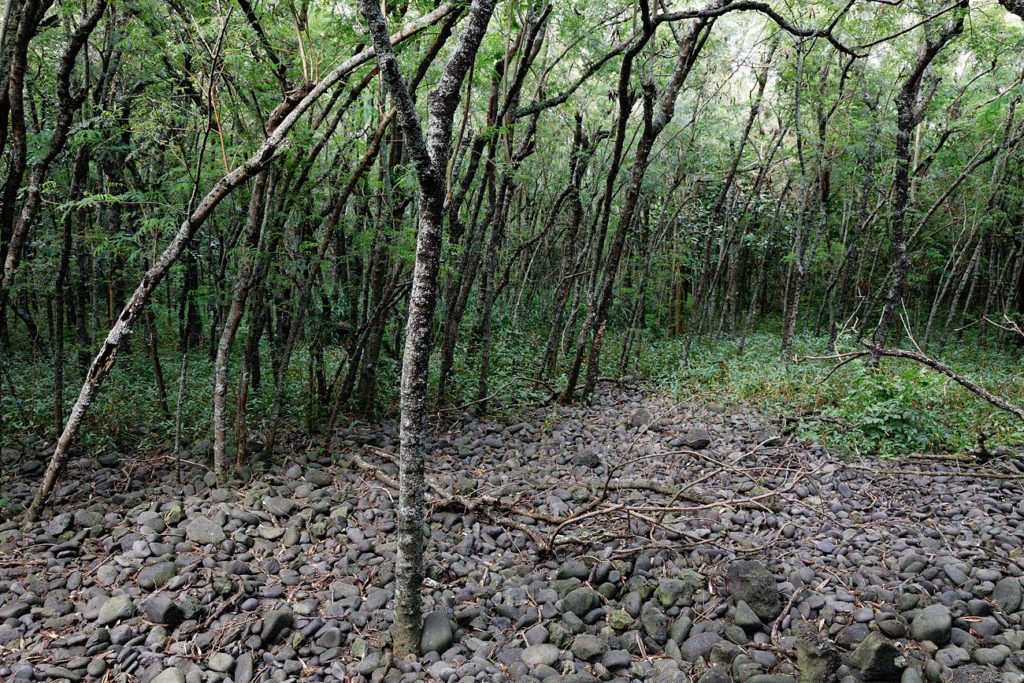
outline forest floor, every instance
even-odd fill
[[[1023,681],[1024,475],[1006,460],[981,464],[940,457],[846,460],[781,433],[759,412],[739,406],[724,413],[698,401],[677,403],[637,387],[602,383],[592,406],[524,408],[514,424],[462,416],[439,425],[428,470],[431,487],[424,655],[415,661],[392,661],[386,646],[394,579],[396,426],[355,424],[328,443],[291,441],[293,452],[246,483],[216,489],[205,466],[184,462],[185,486],[176,483],[172,459],[106,455],[74,459],[56,495],[54,515],[27,533],[12,522],[0,525],[0,680],[250,681],[255,680],[642,680],[774,683],[802,680]],[[24,504],[45,456],[7,450],[3,467],[15,476],[4,493]],[[185,459],[197,463],[206,456],[200,444]]]

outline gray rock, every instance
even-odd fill
[[[438,610],[431,613],[425,618],[421,638],[421,649],[422,653],[435,652],[442,652],[447,649],[453,640],[454,634],[451,621],[446,611]]]
[[[281,631],[292,626],[294,619],[293,611],[289,608],[285,607],[277,610],[271,610],[264,615],[261,633],[261,641],[265,646],[273,642],[275,638],[279,635]]]
[[[911,623],[911,637],[918,641],[930,641],[941,646],[949,642],[952,628],[952,616],[948,607],[940,604],[936,604],[927,607],[920,611]]]
[[[585,615],[594,607],[596,600],[596,595],[594,590],[586,586],[581,586],[568,593],[563,600],[563,607],[566,612],[570,612],[581,617]]]
[[[185,683],[186,679],[184,672],[180,669],[176,667],[170,667],[160,672],[157,676],[152,679],[151,683]]]
[[[726,585],[730,593],[737,601],[742,600],[746,602],[757,616],[764,622],[773,621],[782,612],[783,604],[774,577],[761,562],[754,560],[733,561],[727,568],[726,577]]]
[[[1020,581],[1017,577],[1005,577],[996,583],[992,596],[993,601],[1006,613],[1012,613],[1016,611],[1020,608],[1022,600],[1022,587]]]
[[[576,658],[583,661],[590,661],[602,656],[610,650],[609,645],[605,639],[589,634],[579,634],[573,640],[571,650]]]
[[[175,601],[172,596],[166,593],[159,593],[148,598],[143,604],[143,610],[147,618],[152,622],[158,624],[164,624],[173,628],[182,622],[184,617],[182,609]]]
[[[52,518],[47,525],[46,529],[46,533],[52,536],[57,537],[69,530],[72,526],[73,522],[73,516],[69,513],[61,513]]]
[[[131,616],[134,610],[134,606],[130,597],[126,595],[118,595],[107,600],[100,609],[96,625],[101,626],[113,623]]]
[[[685,661],[694,662],[701,657],[707,660],[715,644],[722,640],[721,636],[711,631],[706,631],[692,635],[679,646],[681,656]]]
[[[139,587],[145,590],[154,590],[161,587],[176,575],[176,568],[174,562],[161,562],[151,565],[149,565],[140,570],[136,578]]]
[[[835,683],[839,682],[838,670],[842,663],[840,655],[836,647],[831,643],[821,637],[808,626],[804,625],[800,630],[795,643],[800,683]]]
[[[958,667],[962,665],[970,663],[971,659],[970,655],[964,648],[954,645],[950,645],[936,652],[934,656],[936,661],[940,664],[949,668]]]
[[[759,618],[745,601],[741,600],[737,602],[734,618],[735,625],[740,627],[746,632],[752,634],[765,628]]]
[[[559,648],[552,644],[541,644],[528,647],[521,651],[520,655],[520,659],[530,667],[540,666],[541,665],[552,666],[558,661],[560,654]]]
[[[1001,650],[997,648],[978,648],[972,655],[972,659],[977,663],[983,665],[989,665],[998,667],[1003,665],[1006,659],[1006,654]]]
[[[289,517],[295,508],[295,501],[289,498],[277,497],[268,497],[263,500],[263,509],[272,515],[279,517]]]
[[[872,632],[855,650],[852,657],[860,670],[864,681],[893,681],[898,679],[906,665],[905,659],[893,643],[878,632]]]
[[[186,528],[186,536],[190,542],[202,545],[215,544],[219,544],[225,540],[226,536],[223,528],[208,518],[200,516],[190,521]]]
[[[222,673],[226,673],[230,671],[234,665],[235,661],[233,657],[227,653],[219,652],[211,655],[208,660],[208,666],[210,670]]]
[[[251,654],[244,653],[236,659],[233,675],[233,679],[235,683],[250,683],[254,669],[254,662]]]

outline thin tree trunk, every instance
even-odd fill
[[[419,221],[412,289],[410,296],[402,370],[399,472],[398,539],[394,572],[396,576],[393,643],[395,654],[400,657],[419,651],[422,628],[421,586],[424,573],[423,558],[425,502],[426,399],[432,323],[436,304],[444,205],[447,187],[446,176],[453,121],[463,80],[471,67],[494,9],[494,0],[473,0],[465,26],[436,86],[429,96],[429,116],[425,141],[413,104],[399,69],[397,59],[388,41],[386,25],[377,0],[362,0],[362,11],[372,37],[381,74],[398,108],[398,116],[419,181],[418,196]]]

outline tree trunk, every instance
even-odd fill
[[[395,654],[400,657],[419,651],[422,628],[421,586],[424,573],[423,556],[425,509],[426,401],[431,333],[437,296],[437,281],[440,258],[444,203],[447,189],[446,175],[453,120],[463,81],[473,63],[494,8],[495,0],[473,0],[464,28],[435,88],[429,96],[429,116],[425,141],[412,101],[398,67],[397,59],[387,39],[387,29],[377,0],[362,0],[362,11],[372,37],[381,74],[397,106],[399,118],[419,181],[418,196],[419,221],[412,289],[410,296],[402,370],[399,473],[398,540],[395,566],[396,584],[393,643]]]

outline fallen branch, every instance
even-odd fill
[[[910,359],[929,367],[945,375],[994,406],[1010,413],[1024,422],[1024,409],[1000,397],[993,394],[980,385],[958,373],[948,366],[921,353],[899,349],[884,348],[878,347],[866,339],[862,343],[872,355]]]

